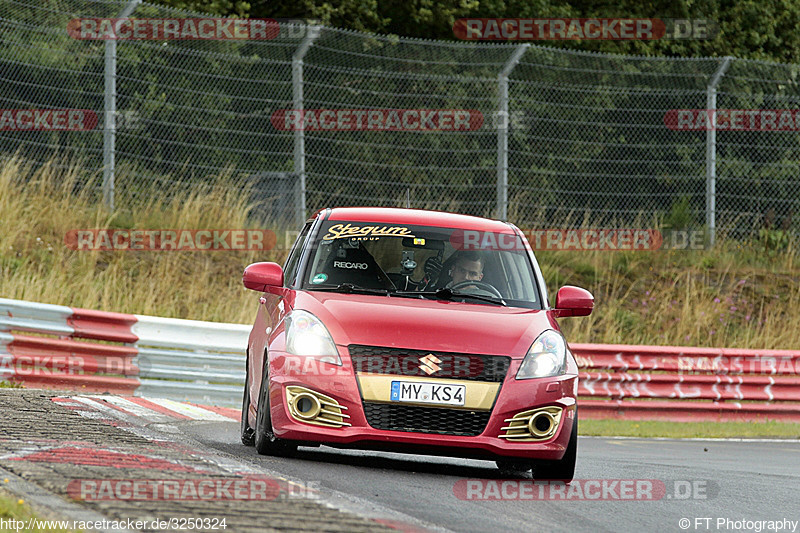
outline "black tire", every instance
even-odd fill
[[[551,461],[537,461],[532,463],[523,459],[514,459],[512,458],[496,460],[496,464],[502,473],[517,475],[526,473],[532,469],[534,478],[538,480],[542,479],[553,480],[561,480],[567,483],[571,482],[574,477],[577,453],[577,440],[578,428],[577,409],[569,442],[565,454],[561,460]]]
[[[565,454],[561,460],[535,463],[533,469],[533,477],[538,480],[542,479],[555,480],[560,480],[569,483],[574,479],[577,453],[578,429],[578,417],[576,408],[570,440]]]
[[[495,461],[498,468],[503,475],[518,475],[523,474],[531,470],[532,467],[529,461],[517,459],[499,459]]]
[[[260,455],[281,456],[290,456],[296,451],[297,445],[275,437],[271,423],[269,398],[268,389],[269,379],[266,363],[262,376],[262,381],[259,394],[259,400],[257,405],[256,424],[254,435],[254,442],[256,450]]]
[[[246,359],[246,377],[243,395],[240,430],[241,432],[241,442],[247,446],[253,446],[255,441],[255,431],[249,426],[248,415],[250,405],[249,382],[249,352]]]

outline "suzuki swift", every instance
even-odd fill
[[[576,399],[578,367],[555,319],[591,314],[594,299],[588,291],[567,285],[559,290],[552,308],[539,266],[523,233],[510,223],[450,213],[394,208],[337,208],[321,210],[306,223],[283,265],[266,262],[249,265],[242,276],[245,287],[260,293],[254,326],[249,337],[241,425],[241,440],[266,455],[288,455],[301,446],[329,446],[488,459],[496,461],[501,470],[532,470],[535,478],[571,480],[575,471],[578,417]]]

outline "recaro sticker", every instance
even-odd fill
[[[334,261],[332,265],[336,268],[365,270],[369,268],[367,263],[358,263],[338,261]]]

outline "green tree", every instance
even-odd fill
[[[603,17],[678,18],[708,18],[719,22],[719,32],[714,38],[706,40],[606,41],[539,41],[544,45],[593,51],[651,56],[689,57],[730,55],[743,58],[790,62],[800,62],[800,35],[795,30],[800,24],[800,2],[796,0],[733,1],[727,0],[653,0],[645,3],[635,0],[572,0],[565,2],[546,0],[372,0],[253,0],[249,2],[229,0],[152,0],[162,5],[226,16],[247,16],[255,18],[297,18],[318,20],[324,24],[339,28],[420,38],[454,40],[452,25],[457,19],[467,17],[573,17],[580,18]]]

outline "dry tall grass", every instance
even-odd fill
[[[147,205],[129,212],[108,212],[83,188],[74,187],[81,170],[78,164],[64,168],[51,164],[34,171],[15,160],[0,169],[0,296],[81,307],[173,317],[247,323],[252,321],[257,296],[240,285],[242,268],[255,260],[282,260],[284,252],[144,252],[73,251],[64,245],[64,234],[71,229],[104,228],[247,228],[250,206],[245,202],[248,195],[231,188],[204,188],[155,194]],[[561,320],[571,342],[630,343],[785,349],[800,348],[800,258],[791,243],[778,252],[766,250],[763,244],[728,241],[709,251],[607,252],[541,252],[537,253],[553,298],[558,287],[565,284],[581,285],[595,293],[597,311],[590,317]],[[652,227],[653,222],[644,220],[640,227]]]
[[[565,284],[579,284],[594,292],[596,311],[590,317],[561,320],[565,332],[573,342],[676,345],[765,349],[799,349],[800,345],[800,274],[797,251],[790,247],[777,254],[767,254],[761,244],[728,241],[719,244],[714,250],[639,252],[539,252],[538,257],[551,290]]]
[[[0,293],[3,297],[114,311],[229,322],[249,322],[255,309],[254,294],[241,286],[241,272],[249,262],[278,259],[278,252],[211,251],[207,252],[93,251],[74,251],[65,246],[64,235],[70,229],[108,228],[169,229],[233,229],[253,227],[247,220],[250,207],[244,200],[249,196],[233,189],[194,187],[188,191],[159,191],[143,207],[127,212],[121,211],[109,212],[89,193],[94,187],[76,188],[75,184],[82,170],[77,163],[61,169],[54,161],[33,171],[17,159],[0,168]]]

